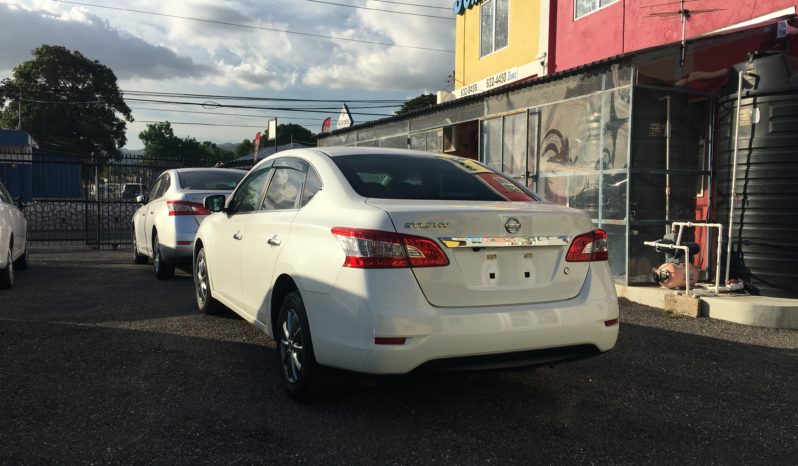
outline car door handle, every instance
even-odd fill
[[[281,245],[281,240],[275,234],[275,236],[267,240],[268,245],[277,246]]]
[[[233,236],[234,239],[236,240],[240,240],[244,237],[243,236],[240,232],[236,232]]]

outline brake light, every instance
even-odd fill
[[[346,256],[344,266],[354,268],[394,268],[447,266],[450,262],[442,249],[431,239],[422,237],[383,231],[341,227],[334,227],[332,232],[336,237]]]
[[[574,238],[568,251],[566,257],[566,262],[579,262],[602,261],[608,260],[608,245],[606,232],[600,229],[594,231],[582,234]]]
[[[202,204],[185,201],[168,201],[166,202],[169,212],[169,216],[198,215],[208,215],[211,213]]]

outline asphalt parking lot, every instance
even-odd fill
[[[273,342],[233,314],[210,317],[195,312],[192,279],[184,273],[169,281],[156,281],[150,266],[134,266],[129,252],[78,250],[33,252],[29,270],[18,273],[16,289],[0,292],[0,464],[80,463],[369,464],[619,464],[796,464],[798,453],[798,332],[760,329],[703,319],[679,319],[645,307],[622,301],[621,334],[617,349],[599,357],[556,367],[497,372],[455,373],[382,378],[346,376],[317,403],[302,406],[289,400],[279,384]]]

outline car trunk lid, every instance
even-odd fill
[[[541,202],[496,202],[392,200],[370,198],[366,203],[383,209],[390,217],[398,233],[422,236],[434,239],[451,260],[448,267],[412,268],[413,272],[426,298],[432,305],[444,307],[460,307],[549,302],[570,299],[581,291],[590,263],[573,263],[564,261],[572,238],[595,228],[583,212]]]

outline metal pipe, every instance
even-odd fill
[[[738,84],[735,125],[734,140],[734,146],[732,166],[732,175],[731,184],[729,192],[729,220],[727,244],[727,252],[725,274],[725,285],[729,284],[733,235],[734,217],[734,207],[736,196],[736,187],[737,163],[739,148],[739,136],[741,108],[741,100],[743,76],[746,72],[741,70],[738,74]]]
[[[671,96],[665,96],[660,100],[666,100],[666,122],[665,126],[666,146],[665,154],[666,158],[665,201],[666,199],[665,214],[665,218],[666,222],[670,221],[670,179],[671,145]],[[667,225],[666,227],[666,234],[667,232]]]

